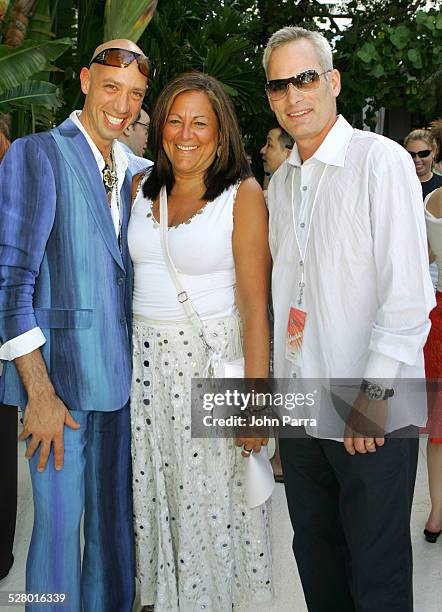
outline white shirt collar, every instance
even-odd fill
[[[325,164],[344,167],[347,150],[354,131],[351,125],[347,122],[343,116],[339,115],[335,123],[328,133],[318,149],[316,150],[311,159],[315,159]],[[300,158],[296,142],[287,161],[291,166],[302,166],[302,160]]]
[[[101,173],[105,166],[105,161],[101,153],[81,122],[79,118],[82,110],[74,110],[69,117],[83,134],[91,149],[98,166]],[[118,140],[113,140],[112,150],[116,164],[118,177],[121,186],[124,179],[124,177],[128,164],[127,157]]]

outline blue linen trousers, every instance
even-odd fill
[[[128,405],[123,409],[111,412],[71,411],[72,416],[81,426],[79,431],[64,427],[64,468],[60,471],[55,471],[52,451],[45,472],[37,473],[38,451],[30,461],[30,467],[34,497],[34,525],[27,563],[27,593],[66,593],[66,605],[27,605],[26,610],[30,612],[49,612],[65,610],[73,612],[131,612],[134,598],[134,559],[130,475],[130,414]],[[85,543],[82,564],[80,546],[80,526],[84,509]]]

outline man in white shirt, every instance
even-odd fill
[[[80,80],[85,99],[82,111],[74,111],[68,119],[52,130],[18,139],[12,144],[0,167],[0,340],[0,358],[6,361],[0,381],[0,401],[25,408],[22,440],[26,440],[34,500],[34,527],[27,560],[26,592],[46,594],[46,603],[38,603],[38,610],[53,610],[57,604],[65,603],[70,612],[131,612],[134,596],[134,558],[130,482],[130,437],[129,396],[131,380],[131,329],[132,269],[127,243],[127,228],[131,202],[131,174],[127,167],[127,159],[116,138],[138,116],[151,72],[150,62],[133,42],[126,40],[112,40],[96,48],[89,67],[81,69]],[[81,557],[79,528],[84,511],[84,551]],[[31,602],[25,609],[37,609]]]
[[[411,161],[403,149],[384,137],[353,129],[336,111],[336,99],[340,91],[340,73],[333,68],[331,48],[322,34],[287,26],[271,36],[263,57],[269,103],[279,123],[296,141],[291,154],[275,173],[269,186],[270,242],[273,259],[272,289],[275,319],[275,377],[292,379],[294,386],[313,385],[331,386],[340,378],[346,393],[356,387],[349,403],[330,393],[322,393],[321,401],[303,414],[314,419],[298,439],[282,438],[280,444],[289,510],[294,530],[294,549],[308,607],[311,612],[348,611],[406,612],[412,610],[412,557],[409,524],[417,461],[418,441],[410,427],[425,424],[425,398],[422,394],[410,402],[397,382],[406,378],[424,378],[422,349],[430,327],[428,315],[435,302],[428,271],[426,238],[420,190]]]

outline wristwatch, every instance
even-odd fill
[[[377,383],[374,383],[363,379],[360,388],[363,393],[371,400],[379,401],[388,399],[394,395],[394,389],[389,389]]]
[[[266,410],[267,406],[263,392],[262,394],[253,395],[252,401],[247,404],[246,411],[250,414],[258,414],[262,413]],[[251,391],[254,393],[254,390]]]

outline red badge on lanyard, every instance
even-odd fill
[[[306,284],[305,280],[306,276],[305,263],[307,255],[309,239],[313,216],[315,209],[321,185],[327,170],[327,166],[325,164],[318,182],[311,209],[304,248],[301,248],[301,244],[298,235],[295,216],[294,185],[295,172],[292,173],[292,216],[294,236],[298,249],[300,257],[299,263],[300,275],[300,279],[298,283],[299,291],[297,302],[298,308],[290,306],[287,328],[286,343],[286,358],[294,364],[299,365],[300,358],[304,335],[307,313],[299,307],[303,306],[304,289]]]
[[[304,311],[291,306],[289,311],[289,315],[287,328],[286,349],[286,358],[295,364],[298,364],[302,346],[307,313]]]

